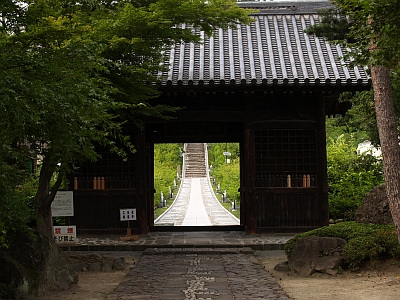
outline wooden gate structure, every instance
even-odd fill
[[[75,214],[71,221],[81,231],[124,231],[127,224],[119,221],[119,208],[137,208],[137,220],[133,224],[133,230],[140,234],[156,229],[153,225],[153,151],[155,143],[178,142],[239,142],[241,146],[241,230],[248,232],[300,232],[328,224],[325,118],[330,115],[344,114],[349,104],[338,102],[339,94],[344,91],[358,91],[370,88],[370,81],[364,67],[349,68],[343,59],[344,51],[340,46],[330,44],[323,39],[308,35],[303,31],[311,24],[318,22],[317,9],[329,6],[330,1],[283,1],[276,0],[265,2],[243,2],[238,5],[260,9],[250,26],[242,25],[227,30],[217,29],[214,36],[208,37],[199,32],[204,42],[199,44],[189,43],[177,45],[167,53],[165,63],[169,68],[168,72],[161,74],[160,96],[150,103],[182,107],[170,120],[146,120],[144,130],[134,128],[130,131],[138,153],[130,155],[127,162],[104,151],[102,161],[81,166],[73,186]]]

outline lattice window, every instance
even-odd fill
[[[317,185],[317,143],[316,130],[312,129],[263,129],[255,131],[255,152],[256,184],[257,187],[309,187]]]
[[[135,188],[135,180],[134,176],[135,172],[133,155],[129,156],[127,161],[124,162],[121,157],[116,154],[112,154],[107,150],[99,150],[98,152],[101,156],[97,162],[92,162],[88,161],[80,166],[74,178],[74,189],[128,189]]]

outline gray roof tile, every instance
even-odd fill
[[[369,85],[369,78],[364,68],[347,66],[343,60],[344,49],[337,45],[332,45],[323,39],[304,33],[305,28],[319,21],[318,14],[274,14],[269,13],[254,15],[254,22],[247,26],[242,24],[226,30],[216,29],[214,36],[209,37],[198,31],[204,42],[200,43],[185,43],[176,45],[166,52],[165,65],[169,66],[169,71],[159,75],[163,85],[220,85],[224,84],[243,85],[317,84],[344,85]]]

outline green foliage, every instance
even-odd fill
[[[321,23],[311,27],[308,32],[328,39],[343,44],[350,52],[347,58],[354,63],[364,65],[384,65],[390,68],[397,66],[400,59],[400,45],[399,41],[400,33],[400,9],[398,0],[373,0],[369,1],[349,0],[334,0],[333,2],[338,8],[322,11],[323,18]]]
[[[231,154],[230,159],[233,160],[239,158],[240,153],[239,144],[237,143],[209,143],[208,146],[208,155],[209,165],[211,165],[215,168],[226,164],[226,157],[222,154],[225,152],[230,152]]]
[[[362,266],[362,264],[368,261],[386,258],[400,258],[400,246],[394,225],[388,225],[366,224],[351,222],[344,222],[333,225],[319,228],[295,236],[286,243],[285,248],[286,254],[290,257],[292,251],[298,239],[308,236],[331,237],[341,238],[347,241],[347,245],[343,248],[343,253],[346,265],[352,269],[356,269]]]
[[[397,190],[398,178],[394,175],[398,168],[398,148],[395,140],[398,136],[399,120],[398,116],[399,86],[398,79],[400,55],[400,0],[371,0],[367,1],[351,0],[333,0],[339,10],[330,10],[322,20],[322,24],[315,24],[313,33],[331,40],[338,39],[334,41],[342,45],[350,51],[345,57],[350,65],[358,65],[371,66],[371,75],[375,91],[376,109],[378,113],[378,125],[383,143],[382,148],[386,157],[385,162],[385,177],[388,190],[392,197],[392,202],[398,202]],[[345,122],[352,127],[365,128],[370,140],[376,145],[380,144],[374,119],[375,113],[372,103],[372,92],[364,92],[348,98],[354,105]],[[336,18],[343,20],[343,25],[349,27],[342,31],[342,36],[333,37],[332,31],[338,31],[337,27],[329,25],[331,20]],[[387,75],[391,75],[390,81]],[[398,220],[394,218],[396,225]],[[393,116],[397,113],[397,118]]]
[[[361,154],[357,153],[357,147],[359,140],[354,138],[353,134],[342,134],[335,139],[329,138],[327,142],[327,167],[328,165],[329,207],[330,217],[334,219],[343,218],[349,220],[354,220],[355,210],[361,206],[363,198],[374,187],[383,183],[382,164],[380,160],[368,153]]]
[[[208,146],[208,164],[213,166],[211,176],[216,178],[216,184],[220,184],[221,191],[226,190],[229,201],[236,201],[238,206],[240,202],[240,194],[238,190],[240,186],[240,152],[238,143],[209,143]],[[226,162],[226,157],[222,154],[225,152],[231,152],[230,161],[229,165]]]
[[[326,126],[327,144],[331,139],[335,140],[342,135],[351,135],[352,143],[356,145],[366,140],[370,140],[370,136],[363,126],[361,126],[362,122],[349,121],[356,117],[360,119],[366,119],[371,117],[359,111],[354,112],[353,109],[357,109],[358,105],[354,103],[351,108],[347,111],[345,115],[340,117],[334,118],[326,118]],[[353,99],[351,94],[344,93],[340,95],[339,101],[349,101]],[[374,109],[373,99],[369,99],[371,100],[372,107],[373,111]],[[372,118],[376,121],[374,115]],[[353,97],[356,98],[358,93]]]
[[[358,269],[364,262],[388,258],[400,258],[400,246],[393,226],[390,231],[385,229],[378,229],[368,236],[357,237],[350,240],[344,249],[343,252],[346,262],[351,269]]]
[[[223,164],[217,167],[213,170],[212,176],[215,176],[217,185],[220,184],[221,191],[226,191],[228,199],[232,201],[236,200],[237,205],[240,201],[240,194],[238,190],[240,186],[240,162],[238,158],[231,160],[229,164]]]
[[[0,282],[0,297],[4,299],[16,299],[16,292],[13,288],[6,284]]]
[[[163,50],[172,44],[184,41],[198,41],[199,37],[192,28],[198,28],[210,33],[216,28],[249,21],[248,11],[239,8],[234,0],[160,0],[156,1],[48,0],[31,0],[22,2],[8,0],[0,2],[0,129],[0,148],[8,149],[12,158],[20,152],[22,145],[26,145],[25,159],[42,155],[43,161],[35,204],[38,219],[48,215],[51,202],[66,173],[73,171],[75,166],[86,160],[97,160],[99,156],[94,147],[101,144],[126,159],[126,152],[135,150],[128,136],[123,134],[122,128],[126,120],[140,127],[143,116],[161,117],[177,109],[166,106],[151,106],[148,100],[158,95],[156,80],[152,74],[158,74],[164,61]],[[54,173],[58,174],[55,185],[49,185]],[[41,230],[51,225],[46,221]],[[188,24],[185,28],[176,24]]]
[[[311,25],[305,32],[309,34],[313,34],[320,37],[324,37],[329,40],[334,41],[345,40],[347,35],[349,34],[349,31],[352,24],[352,20],[343,16],[344,13],[338,14],[337,8],[331,8],[327,9],[323,9],[318,12],[322,15],[321,22],[316,25]]]
[[[154,206],[156,206],[160,203],[161,193],[162,191],[165,198],[168,199],[169,188],[170,186],[173,191],[174,179],[177,180],[177,175],[178,165],[182,165],[182,158],[179,154],[181,149],[183,149],[183,144],[154,144],[154,187],[156,191],[154,195]],[[177,192],[175,189],[174,193],[175,197]],[[178,181],[175,182],[179,185]]]
[[[342,118],[331,118],[327,124],[327,132],[333,132],[338,131],[339,134],[333,136],[328,133],[331,137],[336,138],[342,133],[349,133],[353,134],[354,138],[360,142],[367,140],[372,141],[370,142],[379,147],[380,143],[376,120],[373,90],[358,92],[354,94],[350,93],[344,93],[340,95],[339,101],[351,103],[351,107]],[[400,70],[395,70],[391,70],[391,82],[393,93],[393,98],[395,107],[394,111],[397,117],[397,128],[400,128]]]
[[[4,164],[0,166],[0,190],[2,191],[0,194],[0,249],[9,247],[10,238],[16,234],[29,231],[29,226],[34,218],[33,205],[33,199],[37,186],[37,178],[34,176],[29,176],[24,170],[20,170],[17,165],[8,165]]]

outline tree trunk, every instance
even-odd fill
[[[36,229],[43,234],[50,238],[53,238],[53,230],[52,221],[51,204],[54,199],[56,193],[61,183],[61,177],[59,177],[53,187],[50,186],[51,180],[53,175],[55,171],[56,166],[50,163],[50,153],[44,157],[42,167],[40,173],[38,190],[35,196],[35,201],[34,199],[36,217],[37,221],[37,225]]]
[[[396,120],[394,110],[394,105],[389,71],[386,67],[378,65],[379,66],[372,66],[371,71],[374,93],[374,98],[377,122],[383,159],[384,175],[389,205],[393,220],[396,228],[397,236],[400,243],[400,149],[396,125]]]

